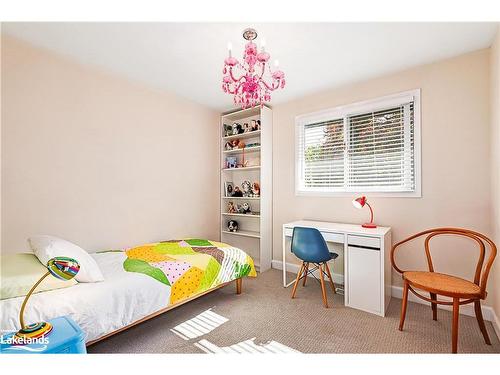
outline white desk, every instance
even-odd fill
[[[316,221],[303,220],[283,224],[283,256],[282,260],[283,274],[283,286],[287,287],[295,281],[287,282],[286,271],[286,252],[291,250],[286,245],[286,237],[291,237],[295,226],[305,227],[313,227],[320,231],[326,242],[338,243],[343,244],[344,252],[344,302],[346,306],[358,309],[379,315],[384,317],[391,297],[392,275],[390,260],[391,236],[391,227],[364,228],[360,225]]]

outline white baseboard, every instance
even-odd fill
[[[484,320],[492,322],[496,335],[500,340],[500,321],[493,308],[489,306],[482,306],[482,312]],[[474,309],[472,304],[460,306],[460,314],[475,317]],[[392,286],[391,296],[400,299],[402,299],[402,287]],[[407,299],[412,302],[429,305],[431,304],[417,297],[410,292]],[[296,274],[299,270],[299,265],[286,262],[286,270]],[[344,275],[333,273],[332,276],[335,283],[344,284]],[[272,260],[272,268],[282,270],[282,262],[277,260]],[[450,311],[452,310],[451,306],[443,305],[438,305],[438,308]],[[316,271],[315,277],[319,276]]]
[[[286,262],[286,268],[287,272],[291,272],[295,274],[297,274],[300,268],[300,265],[295,264]],[[332,275],[334,283],[343,284],[344,284],[344,275],[335,273],[336,272],[332,272]],[[282,270],[282,261],[272,260],[272,268]],[[312,274],[317,277],[319,278],[319,273],[320,272],[316,271]],[[331,265],[330,268],[331,270]]]
[[[494,309],[492,309],[493,317],[495,319],[491,321],[497,336],[500,340],[500,322],[498,317],[496,314]]]

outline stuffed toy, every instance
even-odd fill
[[[238,225],[237,221],[234,220],[230,220],[228,223],[228,231],[232,232],[236,232],[238,229]]]
[[[253,196],[256,197],[260,196],[260,186],[258,182],[254,182],[253,184],[252,191]]]
[[[227,156],[226,159],[226,168],[236,168],[237,166],[237,158],[232,156]]]
[[[235,186],[234,188],[233,195],[231,196],[236,197],[243,197],[243,193],[242,192],[238,186]]]
[[[244,202],[241,206],[241,207],[239,211],[240,213],[247,214],[251,213],[251,211],[250,206],[248,202]]]
[[[232,135],[232,131],[233,131],[232,125],[225,124],[223,125],[224,129],[224,136],[227,136],[225,137]]]
[[[242,182],[242,189],[243,195],[244,197],[248,197],[251,195],[252,191],[252,186],[250,182],[251,181],[246,180]]]
[[[228,213],[237,213],[237,209],[236,205],[232,202],[229,202],[228,205],[228,209],[227,207]]]
[[[240,134],[244,132],[244,130],[241,124],[238,123],[234,123],[232,127],[232,134],[235,135]]]

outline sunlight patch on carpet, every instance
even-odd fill
[[[209,333],[229,320],[226,318],[212,311],[212,309],[208,309],[194,317],[174,327],[169,330],[185,340],[194,339]]]
[[[205,339],[193,344],[198,348],[207,353],[217,354],[218,353],[257,354],[262,354],[271,353],[275,354],[296,353],[300,353],[300,352],[273,340],[269,341],[264,344],[257,344],[253,341],[257,338],[254,338],[246,340],[236,344],[226,347],[220,347]]]

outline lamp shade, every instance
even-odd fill
[[[74,259],[66,257],[56,257],[51,259],[47,263],[47,267],[49,272],[55,277],[62,280],[69,280],[75,277],[80,270],[80,266],[78,262]]]
[[[360,196],[362,197],[357,198],[352,201],[354,207],[360,209],[364,207],[367,201],[366,197],[364,196]]]

